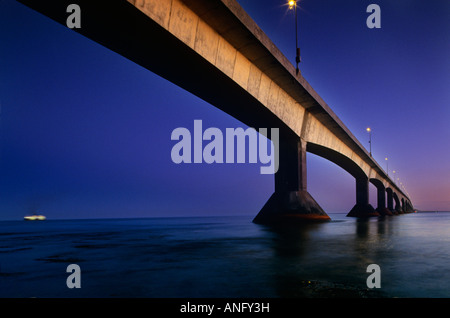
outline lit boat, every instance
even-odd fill
[[[25,215],[24,220],[30,221],[34,221],[37,220],[42,221],[46,219],[47,218],[43,215],[32,215],[30,216],[26,216]]]

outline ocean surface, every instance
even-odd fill
[[[0,221],[0,297],[227,297],[416,297],[435,298],[450,297],[450,212],[417,213],[365,220],[349,218],[342,214],[331,214],[332,222],[284,228],[277,228],[253,224],[251,216],[126,219],[108,219],[27,221]],[[368,289],[366,281],[370,274],[366,271],[369,264],[379,264],[381,288]],[[69,264],[79,264],[81,288],[67,288],[66,281],[71,273],[65,272]]]

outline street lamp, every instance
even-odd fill
[[[385,157],[386,163],[386,168],[387,176],[389,176],[388,163],[388,157]]]
[[[369,140],[370,152],[370,156],[372,156],[371,145],[372,144],[371,139],[371,129],[369,126],[366,130],[369,134]]]
[[[298,17],[297,10],[297,0],[289,0],[288,3],[289,10],[294,10],[295,18],[295,26],[296,46],[296,73],[298,76],[299,70],[298,64],[301,62],[300,53],[300,49],[298,45],[298,24],[297,19],[298,21],[297,15]]]

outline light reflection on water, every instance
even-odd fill
[[[346,217],[342,214],[332,214],[332,222],[280,228],[253,224],[250,217],[228,217],[50,221],[41,223],[1,222],[0,269],[0,297],[244,297],[450,297],[450,284],[448,265],[450,260],[449,237],[450,213],[429,214],[419,213],[376,219],[360,220]],[[72,291],[66,287],[66,266],[71,263],[78,263],[82,270],[82,289]],[[381,267],[381,290],[368,290],[366,284],[366,267],[373,262]]]

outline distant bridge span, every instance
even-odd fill
[[[74,30],[172,82],[215,106],[251,127],[280,128],[280,144],[279,169],[275,176],[275,192],[253,221],[257,223],[269,223],[298,220],[322,220],[330,218],[307,191],[306,164],[306,152],[311,152],[333,162],[344,169],[355,178],[356,190],[355,205],[348,215],[362,217],[411,212],[413,208],[410,198],[394,183],[341,121],[294,67],[235,0],[73,0],[17,0],[64,25],[69,14],[65,11],[70,3],[77,3],[81,8],[81,28]],[[377,187],[377,209],[373,208],[369,203],[369,181]]]

